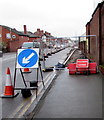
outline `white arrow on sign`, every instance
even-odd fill
[[[34,56],[36,54],[32,53],[26,58],[26,57],[23,58],[22,63],[25,64],[29,63],[30,61],[28,60]]]

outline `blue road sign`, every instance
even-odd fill
[[[18,49],[17,63],[16,69],[17,68],[38,68],[39,52],[39,49]]]

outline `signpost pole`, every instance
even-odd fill
[[[25,81],[25,79],[23,75],[23,73],[20,67],[20,71],[22,76],[23,81],[25,85],[26,88],[27,86],[27,85]]]
[[[43,79],[43,76],[41,67],[40,60],[39,62],[39,67],[42,80],[43,85],[44,89],[45,87]]]
[[[17,60],[17,54],[16,52],[16,57],[15,66],[14,77],[14,88],[15,88],[16,76],[17,67],[16,69]]]

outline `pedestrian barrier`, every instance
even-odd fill
[[[96,62],[92,63],[89,63],[89,70],[91,74],[96,74],[97,72],[97,66]]]
[[[72,63],[68,64],[68,67],[67,67],[69,70],[69,74],[90,74],[88,73],[92,74],[96,74],[97,72],[97,66],[96,62],[89,63],[89,60],[87,59],[77,59],[76,63]]]
[[[12,82],[9,66],[6,71],[6,84],[4,90],[4,96],[3,94],[2,98],[12,98],[17,96],[18,94],[19,93],[15,93],[14,90],[14,85],[13,87]]]
[[[76,74],[76,63],[70,63],[69,65],[68,63],[69,74]]]
[[[83,72],[81,71],[88,71],[89,64],[89,60],[87,59],[77,59],[76,64],[76,71],[77,71],[81,73]]]

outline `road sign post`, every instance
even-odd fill
[[[25,78],[21,69],[24,68],[30,68],[37,69],[37,72],[39,68],[40,70],[41,68],[40,69],[41,66],[39,60],[39,48],[36,48],[32,49],[18,49],[17,54],[15,67],[14,80],[14,87],[15,87],[16,77],[16,73],[17,69],[20,69],[20,71],[24,85],[25,85],[25,88],[15,88],[16,91],[17,90],[21,90],[21,93],[24,94],[24,95],[22,96],[25,96],[24,91],[26,92],[26,91],[30,93],[30,90],[36,90],[36,96],[37,98],[37,94],[38,86],[32,86],[28,87],[26,83]],[[41,74],[42,81],[44,88],[45,86],[44,85],[42,73]],[[38,72],[37,74],[37,79],[36,77],[37,80],[37,84],[38,82]],[[31,94],[27,95],[26,96],[26,97],[30,97]]]
[[[18,54],[17,60],[17,64],[16,68],[38,68],[39,56],[39,49],[18,49],[18,51],[17,56]]]

